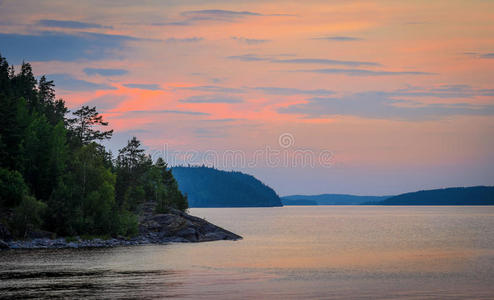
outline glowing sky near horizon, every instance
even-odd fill
[[[262,160],[254,164],[216,165],[224,169],[236,169],[255,175],[282,195],[327,193],[388,194],[438,187],[494,184],[494,0],[399,1],[388,0],[306,1],[174,1],[156,0],[134,1],[0,0],[0,53],[16,65],[25,60],[31,62],[37,76],[45,74],[56,82],[58,96],[63,97],[70,108],[95,104],[118,134],[107,144],[115,151],[135,134],[153,155],[164,149],[181,154],[234,151],[245,153],[246,160],[251,161],[256,151],[269,148],[293,155],[296,150],[311,151],[316,157],[325,150],[332,153],[331,166],[302,166],[270,165]],[[293,145],[286,149],[279,145],[279,135],[293,136]]]

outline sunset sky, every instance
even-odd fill
[[[242,153],[247,163],[216,161],[215,166],[227,170],[235,169],[254,175],[283,195],[292,194],[346,193],[384,195],[431,188],[494,184],[494,0],[410,0],[238,1],[150,0],[138,1],[0,0],[0,54],[16,65],[25,60],[32,64],[36,76],[46,75],[55,82],[58,96],[63,98],[72,110],[84,105],[96,106],[117,133],[108,144],[115,154],[133,134],[140,139],[153,157],[163,154],[170,161],[170,153],[178,154],[176,163],[188,163],[188,156],[197,156],[189,163],[202,163],[207,154]],[[295,157],[297,151],[313,154],[313,165],[286,165],[282,160]],[[279,152],[282,162],[268,163],[264,157],[255,160],[256,154],[267,150]],[[331,153],[330,164],[321,164],[321,153]]]

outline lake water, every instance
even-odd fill
[[[323,206],[314,207],[190,209],[192,213],[243,236],[244,240],[201,243],[124,247],[111,249],[0,251],[0,298],[21,297],[120,298],[155,298],[174,297],[190,299],[369,299],[494,299],[494,207],[385,207],[363,206]]]

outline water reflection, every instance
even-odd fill
[[[293,208],[195,209],[191,212],[243,235],[245,240],[234,242],[228,241],[194,244],[124,247],[109,249],[74,249],[0,252],[0,298],[105,298],[122,299],[175,297],[190,299],[229,299],[233,298],[254,299],[264,298],[275,299],[338,299],[342,298],[359,299],[375,298],[386,299],[404,298],[409,299],[490,299],[494,294],[494,207],[407,207],[291,207]]]
[[[183,283],[184,272],[172,271],[127,271],[97,270],[91,271],[77,270],[71,271],[63,269],[47,271],[1,271],[0,276],[1,280],[0,287],[0,294],[2,298],[10,298],[18,296],[25,298],[72,298],[76,297],[85,298],[142,298],[180,296],[179,288]]]

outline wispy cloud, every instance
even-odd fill
[[[39,20],[36,24],[40,26],[47,27],[59,28],[74,29],[80,29],[109,28],[113,28],[110,26],[105,26],[100,24],[83,22],[66,20],[65,20],[64,20],[42,19],[44,20]]]
[[[167,43],[194,43],[199,42],[203,40],[205,40],[201,37],[192,37],[190,38],[169,38],[164,41]]]
[[[208,113],[195,111],[175,110],[130,110],[132,111],[127,111],[123,112],[124,114],[129,115],[153,114],[176,114],[182,115],[203,116],[209,116],[210,114]]]
[[[188,26],[193,25],[193,23],[189,21],[185,20],[183,21],[179,21],[161,22],[154,22],[150,24],[153,26]]]
[[[180,87],[174,89],[181,90],[186,90],[207,92],[231,94],[242,94],[248,91],[259,91],[265,94],[274,95],[329,95],[334,94],[334,91],[325,89],[300,89],[296,88],[274,87],[255,87],[233,88],[229,87],[217,86],[207,85],[209,86],[202,86]],[[200,96],[198,97],[202,98],[205,96]],[[215,98],[218,96],[210,96]]]
[[[330,90],[324,89],[302,89],[292,88],[272,87],[254,87],[253,90],[261,91],[267,94],[276,95],[330,95],[335,93],[336,92]]]
[[[295,64],[308,64],[331,65],[336,65],[357,67],[358,66],[381,66],[381,64],[375,62],[359,61],[336,60],[332,59],[316,58],[303,58],[285,59],[281,59],[277,57],[260,56],[255,54],[245,54],[243,55],[229,56],[226,58],[248,62],[255,61],[266,61],[272,63]]]
[[[244,43],[248,45],[256,45],[265,43],[270,41],[271,40],[263,39],[258,39],[239,37],[233,36],[232,39],[237,41],[241,43]]]
[[[307,58],[300,58],[298,59],[285,59],[281,60],[277,59],[275,60],[271,60],[271,62],[276,63],[299,64],[310,64],[331,65],[355,66],[380,66],[380,64],[375,62],[355,61],[335,60],[329,59]]]
[[[111,76],[119,76],[123,75],[128,74],[128,71],[123,69],[115,69],[95,68],[86,68],[82,71],[84,71],[84,73],[91,76],[92,75],[97,75],[110,77]]]
[[[263,14],[255,12],[247,11],[236,11],[228,10],[214,9],[209,10],[195,10],[182,12],[181,15],[187,17],[202,19],[228,19],[249,16],[262,16]]]
[[[161,90],[161,88],[159,84],[148,84],[130,83],[126,83],[128,84],[123,84],[123,86],[130,88],[148,90]]]
[[[419,87],[413,87],[405,89],[399,89],[392,92],[386,93],[390,96],[395,97],[420,98],[441,98],[445,99],[450,98],[473,98],[479,96],[494,96],[494,89],[476,89],[469,85],[441,85],[441,86],[425,88]]]
[[[194,95],[196,96],[192,96],[182,99],[178,101],[185,103],[239,103],[243,102],[243,99],[239,97],[235,97],[220,95]]]
[[[233,88],[218,86],[211,85],[208,85],[204,86],[198,86],[182,87],[178,87],[174,89],[182,90],[201,91],[207,92],[224,93],[243,93],[244,91],[243,89]]]
[[[355,41],[359,41],[363,40],[362,38],[346,36],[329,36],[325,37],[321,37],[313,38],[315,40],[322,40],[331,41],[346,42]]]
[[[179,18],[173,21],[163,22],[156,22],[151,24],[157,26],[190,26],[195,25],[201,22],[207,21],[222,22],[235,22],[240,20],[246,17],[259,16],[263,16],[263,14],[254,12],[246,11],[238,11],[215,9],[210,10],[197,10],[185,11],[181,13]]]
[[[231,59],[243,61],[268,61],[271,59],[253,54],[246,54],[242,55],[229,56],[226,58]]]
[[[210,123],[224,123],[235,122],[243,119],[231,118],[223,118],[221,119],[205,119],[201,120],[201,122]]]
[[[50,80],[53,80],[58,90],[59,89],[69,91],[84,91],[105,90],[115,90],[116,88],[110,85],[101,83],[96,83],[74,78],[71,74],[49,74],[45,76]]]
[[[324,97],[318,97],[307,99],[307,103],[296,104],[281,108],[277,112],[292,114],[301,114],[308,118],[321,118],[339,115],[348,115],[366,118],[381,119],[391,119],[409,121],[415,121],[432,120],[448,116],[461,115],[494,115],[494,105],[474,105],[467,103],[441,103],[427,104],[415,101],[403,100],[393,96],[386,92],[364,92],[341,97],[328,98]]]
[[[360,69],[343,69],[329,68],[327,69],[321,69],[301,70],[297,70],[297,72],[307,72],[311,73],[330,74],[340,74],[350,76],[389,76],[412,75],[438,75],[435,73],[415,71],[379,71]]]
[[[482,89],[478,90],[481,94],[481,96],[494,96],[494,89]]]
[[[198,24],[202,22],[228,22],[226,23],[238,22],[248,17],[258,17],[281,16],[292,16],[294,15],[279,13],[269,14],[265,14],[257,12],[247,11],[240,11],[217,9],[211,9],[207,10],[191,10],[182,12],[179,17],[174,20],[165,22],[155,22],[151,25],[158,26],[192,26]]]
[[[2,55],[6,56],[10,61],[17,64],[23,60],[34,61],[73,61],[82,59],[93,60],[100,60],[108,58],[115,58],[119,57],[117,50],[121,51],[128,48],[128,43],[132,41],[139,41],[140,39],[129,36],[81,32],[71,33],[72,34],[53,31],[44,31],[37,34],[23,35],[25,34],[4,33],[0,33],[0,45],[2,45]]]
[[[494,59],[494,52],[488,53],[469,52],[464,52],[463,54],[477,58],[482,59]]]

